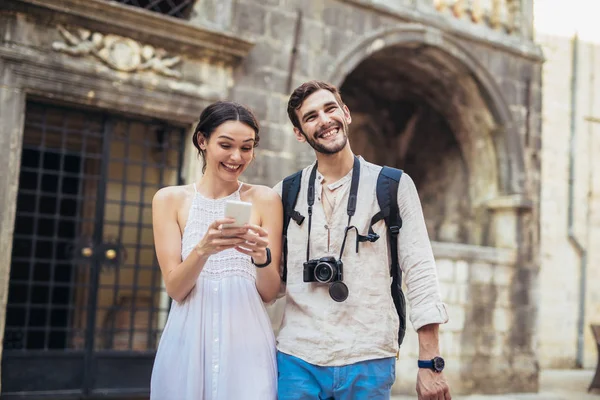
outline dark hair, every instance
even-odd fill
[[[301,131],[301,125],[296,112],[302,105],[305,99],[314,93],[322,89],[330,91],[334,96],[340,107],[344,105],[339,90],[334,86],[328,83],[321,81],[313,80],[304,83],[294,90],[289,99],[287,108],[288,116],[293,125]]]
[[[201,149],[198,140],[198,134],[201,133],[204,138],[208,141],[213,132],[222,124],[229,121],[238,121],[247,125],[255,131],[255,136],[254,147],[258,146],[259,138],[259,124],[253,112],[248,108],[238,103],[225,101],[218,101],[206,107],[202,112],[198,123],[194,131],[192,140],[194,145],[203,159],[204,163],[202,170],[204,174],[206,167],[205,151]]]

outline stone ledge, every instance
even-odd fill
[[[0,46],[0,62],[4,62],[6,72],[10,72],[11,79],[8,85],[16,90],[22,90],[29,96],[54,99],[71,103],[86,105],[135,114],[152,118],[158,118],[185,124],[192,124],[197,118],[198,110],[209,103],[225,96],[225,88],[220,88],[186,82],[174,82],[178,85],[188,85],[187,89],[174,86],[172,81],[158,79],[156,83],[151,83],[151,78],[135,75],[125,79],[121,73],[106,68],[100,69],[90,69],[80,62],[72,61],[64,63],[53,62],[52,58],[31,50],[13,49]]]
[[[533,202],[522,195],[511,195],[499,197],[488,201],[487,206],[488,209],[493,211],[514,209],[517,210],[523,210],[527,211],[533,209]]]
[[[438,12],[425,13],[423,8],[409,7],[399,5],[396,10],[379,4],[375,4],[371,1],[363,0],[341,0],[341,1],[358,7],[370,9],[376,12],[428,26],[437,28],[449,34],[509,52],[529,60],[537,62],[544,62],[544,57],[541,48],[531,40],[520,36],[512,36],[493,31],[491,29],[473,24],[470,26],[462,21],[448,18]]]
[[[40,11],[53,12],[61,16],[65,21],[90,29],[96,29],[103,32],[117,34],[139,40],[143,40],[166,48],[177,49],[179,53],[200,57],[209,57],[216,60],[232,64],[244,59],[255,44],[226,32],[220,32],[192,25],[189,22],[142,9],[102,0],[3,0],[0,9],[7,9],[28,14],[33,14],[35,10]]]
[[[497,248],[455,243],[436,242],[432,242],[433,251],[436,258],[445,258],[458,261],[460,260],[468,262],[479,262],[512,266],[516,264],[517,254],[516,250]]]

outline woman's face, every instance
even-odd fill
[[[238,121],[227,121],[216,128],[210,136],[208,141],[199,133],[199,142],[201,149],[205,151],[206,174],[216,174],[222,179],[228,181],[236,181],[253,159],[255,138],[255,131],[247,125]]]

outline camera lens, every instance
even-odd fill
[[[315,268],[314,272],[315,278],[318,281],[322,283],[326,283],[330,282],[333,276],[334,271],[331,265],[323,262],[324,263],[319,263]]]

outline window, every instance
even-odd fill
[[[108,0],[127,5],[141,8],[177,18],[188,18],[194,2],[194,0]]]

